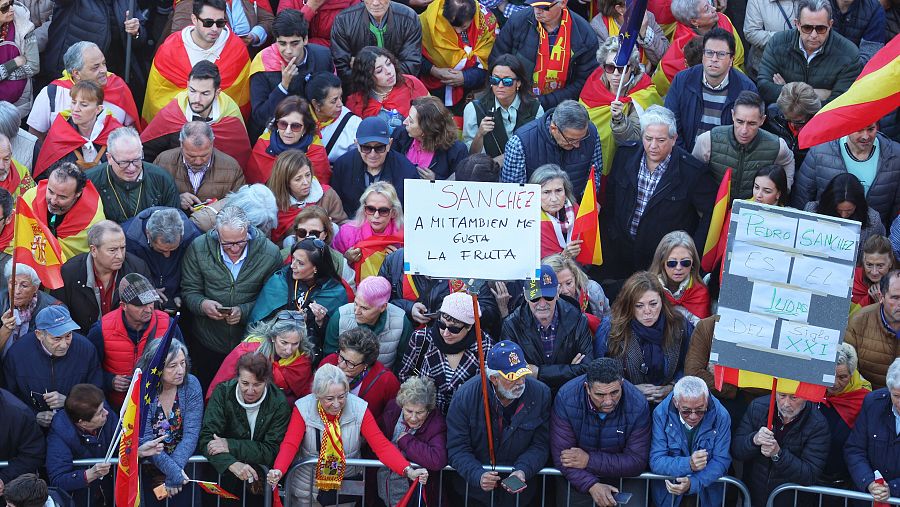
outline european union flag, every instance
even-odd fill
[[[159,347],[144,372],[140,387],[141,388],[140,397],[141,421],[146,421],[146,411],[148,410],[153,397],[152,394],[156,392],[158,388],[161,376],[172,340],[174,336],[180,314],[176,314],[174,318],[170,318],[169,326],[163,336]]]
[[[647,0],[631,0],[627,6],[623,24],[620,30],[620,47],[615,59],[615,65],[619,67],[624,67],[628,65],[629,60],[637,42],[641,26],[647,7]]]

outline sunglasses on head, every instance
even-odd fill
[[[490,84],[493,86],[498,86],[501,84],[505,87],[512,87],[518,79],[511,77],[505,77],[501,78],[492,75],[490,78]]]
[[[292,122],[288,122],[284,120],[279,120],[275,123],[278,130],[286,131],[289,129],[295,133],[302,131],[304,127],[302,123]]]
[[[692,263],[692,259],[683,259],[679,261],[677,260],[667,260],[665,265],[669,268],[676,268],[680,264],[682,268],[687,268],[691,267]]]
[[[446,330],[452,334],[457,334],[465,330],[468,326],[464,325],[462,326],[458,326],[450,325],[439,319],[437,323],[439,330]]]
[[[226,26],[228,20],[222,19],[198,18],[201,23],[203,27],[208,28],[212,27],[214,25],[218,28],[222,28]]]
[[[387,149],[387,145],[383,144],[379,144],[377,145],[360,145],[359,148],[362,153],[367,154],[374,152],[380,154],[384,153]]]
[[[2,6],[0,6],[0,13],[7,13],[12,7],[14,2],[10,2]]]
[[[392,208],[385,207],[377,208],[370,205],[365,205],[364,210],[365,214],[371,216],[377,213],[379,217],[380,216],[387,216],[392,212]]]
[[[297,228],[295,232],[296,232],[297,237],[302,238],[306,238],[310,237],[319,238],[324,231],[312,229]]]
[[[276,315],[276,321],[286,320],[305,321],[303,314],[301,312],[289,310],[280,310]]]
[[[609,74],[614,74],[618,70],[619,74],[623,74],[625,70],[625,67],[621,67],[614,65],[616,64],[605,63],[603,66],[605,72]]]
[[[825,25],[800,25],[799,30],[805,34],[810,34],[814,29],[817,34],[822,35],[828,31],[829,27]]]

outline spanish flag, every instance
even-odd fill
[[[245,179],[247,184],[259,183],[266,184],[271,174],[273,166],[277,156],[270,151],[271,143],[271,133],[267,128],[258,139],[254,146],[244,172]],[[289,147],[304,152],[312,165],[311,169],[315,177],[323,184],[328,185],[332,172],[327,153],[317,132],[305,136],[295,145]]]
[[[361,252],[361,256],[360,260],[352,265],[356,274],[355,279],[357,286],[361,280],[371,276],[376,276],[387,255],[386,247],[393,245],[402,247],[403,243],[403,235],[402,229],[391,234],[383,235],[373,235],[356,243],[352,248],[360,248]]]
[[[64,261],[57,238],[53,237],[46,225],[36,218],[33,212],[23,198],[19,197],[17,201],[13,239],[13,262],[28,265],[36,271],[44,287],[52,290],[62,287],[61,267]]]
[[[115,105],[124,111],[128,120],[124,124],[132,124],[139,132],[143,129],[144,124],[137,110],[136,104],[130,89],[123,79],[111,72],[107,72],[107,84],[103,87],[104,95],[104,102]],[[67,71],[63,71],[62,77],[53,81],[51,84],[70,90],[75,83]]]
[[[656,86],[658,92],[662,97],[667,93],[672,81],[677,73],[686,69],[683,50],[685,45],[698,35],[693,29],[685,25],[678,23],[669,48],[661,60],[659,65],[654,73],[652,81]],[[740,37],[736,33],[732,21],[724,14],[718,13],[718,26],[733,34],[736,46],[733,65],[736,70],[743,72],[744,50]]]
[[[236,159],[242,168],[247,166],[251,149],[248,135],[241,112],[233,99],[223,92],[218,95],[219,116],[212,121],[210,125],[214,133],[214,147]],[[172,99],[149,124],[141,135],[142,142],[146,142],[166,135],[178,132],[187,121],[185,111],[189,111],[188,96],[188,91],[182,91],[175,95]]]
[[[217,483],[213,482],[205,481],[191,481],[197,483],[200,488],[207,493],[227,499],[235,500],[239,500],[239,497],[227,491],[220,487]]]
[[[603,261],[599,228],[598,206],[596,201],[595,168],[592,166],[586,186],[573,226],[572,237],[583,240],[580,253],[575,260],[583,265],[602,265]]]
[[[773,383],[773,376],[719,365],[715,365],[714,381],[716,390],[721,390],[724,382],[742,388],[747,388],[771,390]],[[816,402],[824,401],[826,388],[825,386],[787,379],[778,378],[777,392],[793,394],[801,398]]]
[[[45,140],[40,150],[34,166],[34,175],[38,176],[54,164],[83,146],[87,141],[68,121],[71,116],[71,110],[60,111],[52,123]],[[92,142],[101,146],[106,146],[109,133],[123,125],[108,111],[103,111],[97,120],[103,123],[103,129]],[[82,170],[85,171],[92,166],[85,167],[81,166]],[[99,155],[95,162],[101,161]]]
[[[66,215],[65,220],[56,227],[56,236],[53,240],[58,240],[62,253],[61,259],[65,261],[81,253],[85,253],[89,251],[87,232],[95,223],[105,219],[103,207],[98,193],[92,182],[88,180],[82,192],[81,196]],[[37,187],[31,189],[22,197],[32,216],[43,225],[49,224],[49,212],[47,202],[47,190],[48,180],[44,179],[39,182]]]
[[[724,258],[728,232],[728,226],[730,219],[731,197],[730,193],[732,174],[732,168],[727,168],[719,187],[701,260],[701,268],[706,272],[712,272],[717,264]]]
[[[194,27],[190,26],[181,31],[170,35],[159,48],[153,61],[147,85],[142,118],[148,124],[170,101],[187,88],[188,75],[194,67],[185,48],[183,36],[189,36]],[[244,117],[248,116],[250,109],[249,76],[250,58],[244,43],[227,28],[219,36],[228,38],[219,54],[212,57],[221,74],[221,87],[238,105]]]
[[[118,461],[115,484],[115,507],[136,507],[140,505],[140,487],[138,455],[138,449],[140,445],[141,424],[140,409],[141,380],[142,376],[140,369],[136,369],[132,379],[123,413],[120,418],[121,430],[121,439],[119,444]]]
[[[9,174],[5,181],[0,182],[0,186],[9,192],[15,200],[19,197],[35,186],[35,182],[27,168],[15,159],[11,159]],[[44,148],[42,147],[39,153],[43,153]]]
[[[900,104],[900,37],[895,37],[872,57],[859,76],[847,91],[823,107],[801,130],[799,136],[799,146],[805,148],[827,142],[857,131],[875,122],[887,113],[895,110]]]

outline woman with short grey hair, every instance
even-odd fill
[[[406,380],[401,386],[395,401],[389,402],[381,421],[383,431],[410,461],[420,464],[431,472],[437,474],[448,462],[446,446],[446,426],[443,416],[436,409],[436,388],[433,381],[427,377],[414,376]],[[388,505],[397,505],[408,488],[408,480],[385,469],[378,469],[378,495]],[[439,486],[440,481],[435,480],[426,486],[426,497],[434,504],[446,502],[440,495]],[[418,500],[414,496],[410,504],[417,504]]]
[[[576,257],[580,251],[583,240],[573,238],[573,225],[578,212],[578,208],[573,187],[568,175],[561,167],[555,164],[544,164],[536,169],[529,178],[529,183],[541,185],[541,258],[558,253],[572,257]]]
[[[362,499],[364,494],[363,469],[346,466],[346,459],[360,458],[363,438],[379,459],[394,472],[415,481],[427,482],[429,472],[422,468],[414,469],[395,446],[384,436],[364,401],[350,392],[346,375],[337,366],[324,364],[317,370],[313,380],[312,393],[295,402],[288,429],[273,467],[267,475],[267,482],[275,487],[294,461],[318,458],[316,468],[301,467],[287,486],[292,504],[308,506],[313,504],[349,506]],[[344,503],[338,504],[338,497]]]

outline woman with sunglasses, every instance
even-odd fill
[[[526,72],[522,63],[515,55],[502,54],[495,59],[489,69],[489,88],[465,106],[463,118],[463,140],[468,147],[470,154],[485,153],[501,164],[506,144],[509,138],[518,128],[544,115],[543,108],[532,93],[532,75]]]
[[[418,98],[413,100],[407,117],[400,128],[395,129],[392,135],[391,149],[405,155],[408,160],[416,166],[420,178],[428,180],[444,180],[454,173],[456,168],[468,155],[466,147],[459,139],[458,130],[452,114],[437,97],[429,96]]]
[[[391,52],[383,48],[372,46],[366,46],[355,56],[352,69],[352,93],[347,100],[347,107],[355,114],[363,119],[377,115],[386,121],[391,131],[400,126],[408,114],[413,99],[430,95],[424,84],[415,76],[401,73],[399,62]]]
[[[248,322],[253,323],[269,319],[282,310],[291,310],[301,312],[304,316],[307,329],[307,337],[314,348],[313,364],[317,365],[329,316],[339,307],[349,302],[351,291],[345,287],[343,281],[336,272],[329,248],[322,240],[309,236],[295,244],[291,249],[290,264],[276,271],[263,286]]]
[[[83,172],[106,161],[107,139],[111,132],[123,125],[109,112],[104,110],[104,90],[100,85],[92,81],[78,81],[68,92],[72,101],[69,110],[61,111],[54,120],[37,156],[33,172],[34,176],[38,178],[46,177],[45,171],[59,161],[74,162]]]
[[[638,142],[641,137],[639,114],[652,105],[663,105],[663,99],[657,91],[649,76],[644,73],[644,67],[640,62],[640,54],[637,48],[632,51],[627,66],[621,67],[616,66],[616,58],[620,48],[620,38],[610,36],[600,47],[597,53],[597,59],[600,65],[589,77],[580,95],[580,102],[584,105],[597,129],[601,144],[604,169],[611,168],[617,145],[629,142]]]
[[[791,82],[784,85],[775,103],[768,107],[764,129],[782,138],[793,152],[795,163],[795,175],[800,169],[810,148],[799,148],[799,134],[802,129],[822,107],[822,103],[812,86],[803,82]]]
[[[695,325],[702,319],[711,316],[709,291],[700,276],[700,267],[699,256],[694,242],[690,235],[682,231],[674,231],[665,235],[661,240],[654,255],[649,272],[657,276],[664,289],[666,298],[688,321]]]
[[[350,392],[366,401],[369,405],[369,409],[376,419],[380,418],[387,403],[395,398],[400,386],[400,382],[391,370],[378,360],[381,346],[378,336],[370,328],[358,327],[344,332],[338,337],[338,350],[324,357],[320,366],[326,364],[335,365],[345,373],[350,384]]]
[[[683,376],[685,358],[694,326],[680,314],[666,296],[666,290],[660,282],[658,277],[645,270],[634,274],[626,280],[612,307],[611,327],[607,337],[598,336],[594,351],[606,349],[605,355],[622,361],[626,378],[640,390],[651,405],[659,404],[672,390],[675,381]]]
[[[474,327],[475,319],[472,297],[466,293],[457,292],[448,295],[444,298],[434,320],[426,326],[415,331],[411,337],[399,371],[400,380],[405,381],[414,376],[428,377],[434,381],[437,390],[436,405],[442,415],[446,415],[453,395],[459,387],[469,379],[479,374],[478,346]],[[494,341],[486,332],[482,332],[482,345],[486,356]]]
[[[272,231],[271,240],[279,245],[291,231],[295,218],[300,211],[308,206],[315,205],[322,207],[334,223],[340,224],[347,221],[347,216],[343,209],[339,196],[329,185],[321,183],[313,173],[311,161],[301,150],[289,149],[278,155],[267,183],[268,188],[273,192],[278,208],[278,226]]]
[[[272,378],[274,383],[284,394],[289,404],[309,393],[312,380],[312,347],[307,338],[303,312],[283,310],[277,313],[274,320],[259,322],[250,327],[246,338],[227,355],[209,386],[206,393],[206,400],[210,399],[217,385],[235,377],[237,361],[246,353],[257,353],[267,358],[272,363]]]
[[[30,19],[29,10],[22,3],[12,0],[1,0],[0,5],[0,41],[5,41],[0,47],[0,99],[16,106],[22,117],[27,116],[31,109],[33,97],[32,78],[40,69],[40,58],[34,23]]]
[[[637,40],[637,46],[640,53],[640,62],[648,67],[648,74],[651,74],[669,47],[669,41],[653,13],[649,8],[645,13],[641,23]],[[607,41],[620,35],[628,5],[634,0],[600,0],[598,6],[599,13],[590,21],[591,26],[596,34],[601,47]]]
[[[294,219],[293,228],[294,234],[285,238],[284,247],[281,252],[283,257],[288,258],[293,245],[308,237],[318,238],[330,246],[339,228],[332,222],[325,209],[317,205],[313,205],[302,209]],[[337,251],[331,247],[330,252],[336,271],[350,287],[354,291],[356,290],[355,273],[341,252]]]
[[[289,149],[298,150],[306,154],[310,161],[313,174],[326,185],[331,178],[331,169],[325,149],[319,138],[315,124],[306,100],[298,96],[289,96],[280,102],[275,111],[274,119],[266,131],[260,136],[253,149],[245,173],[245,179],[248,184],[265,183],[270,177],[276,158],[283,152]]]
[[[356,272],[357,285],[366,276],[376,275],[381,264],[363,263],[362,247],[378,247],[386,255],[395,251],[403,246],[403,209],[392,184],[384,182],[376,182],[369,186],[360,199],[360,206],[353,221],[343,224],[334,241],[333,247],[341,252]]]

